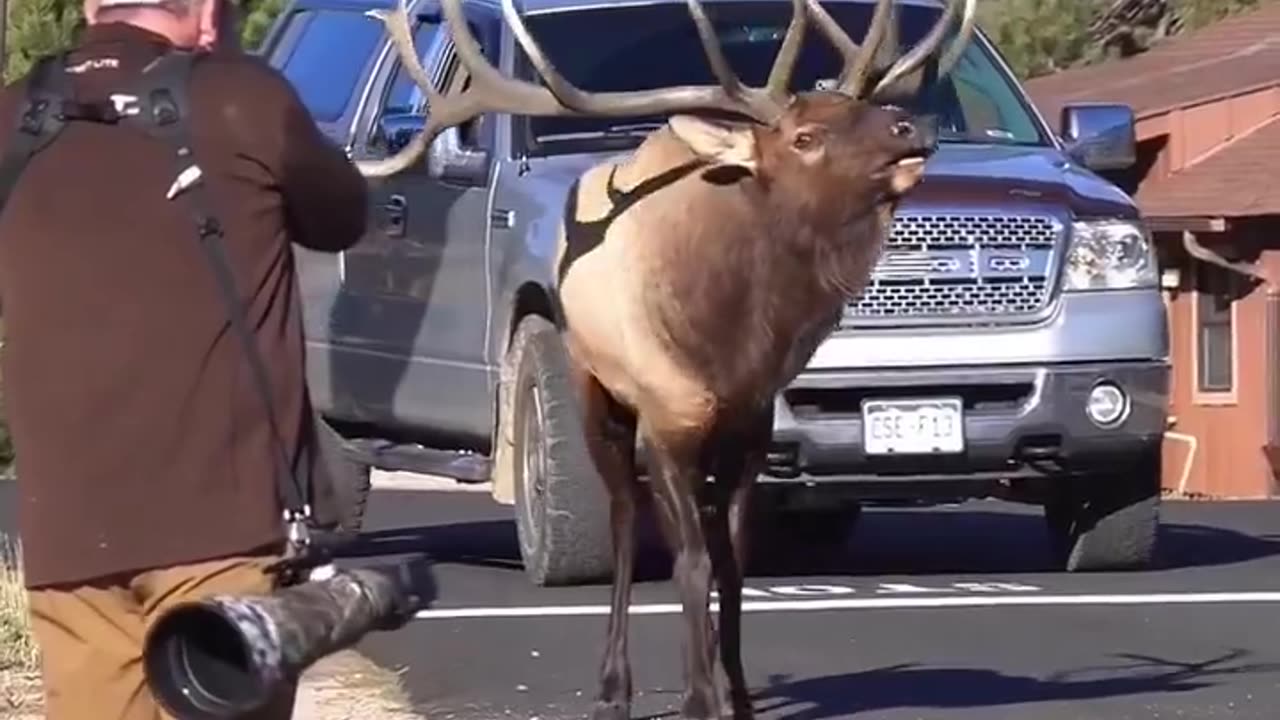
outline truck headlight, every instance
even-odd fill
[[[1072,227],[1072,234],[1067,253],[1064,279],[1066,290],[1091,290],[1154,287],[1158,280],[1158,264],[1149,232],[1138,222],[1122,220],[1075,221]]]

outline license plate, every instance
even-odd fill
[[[964,446],[962,403],[960,399],[944,398],[913,400],[866,400],[862,405],[864,450],[869,455],[934,454],[951,454],[963,452]]]

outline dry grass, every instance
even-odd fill
[[[7,535],[0,534],[0,671],[33,672],[38,669],[39,655],[30,627],[26,592],[24,586],[20,543],[11,542]]]
[[[39,652],[31,632],[22,568],[20,544],[11,542],[7,535],[0,533],[0,717],[11,718],[39,717],[29,714],[35,711],[41,701],[38,671]]]

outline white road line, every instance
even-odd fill
[[[399,471],[388,471],[375,469],[371,471],[371,485],[374,490],[394,491],[441,492],[451,493],[460,492],[486,493],[491,491],[491,483],[460,482],[450,478]]]
[[[1280,592],[1254,592],[1036,595],[894,598],[852,598],[766,601],[743,601],[743,612],[768,612],[870,609],[950,608],[1014,606],[1133,605],[1251,603],[1280,603]],[[600,616],[609,614],[609,605],[555,605],[543,606],[444,608],[423,610],[416,613],[416,619],[508,618],[562,616]],[[633,615],[661,615],[680,614],[681,606],[677,603],[634,604],[629,613]],[[713,611],[718,609],[718,602],[711,604]]]

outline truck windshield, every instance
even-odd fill
[[[577,10],[528,14],[525,23],[558,70],[572,82],[588,91],[623,91],[684,84],[715,84],[684,2],[663,2],[639,5],[613,5]],[[913,95],[913,111],[938,115],[943,142],[1047,145],[1048,141],[1012,78],[996,63],[985,43],[971,42],[954,68],[941,82],[934,81],[934,61],[926,64],[923,83]],[[789,2],[707,1],[708,10],[730,64],[745,82],[759,86],[766,79],[791,16]],[[514,126],[518,151],[533,156],[632,148],[643,134],[664,120],[660,117],[614,118],[516,118]],[[792,81],[792,90],[812,89],[821,81],[834,79],[842,65],[839,56],[811,24]],[[938,19],[940,7],[902,3],[898,11],[899,42],[904,51],[919,41]],[[874,3],[841,0],[823,5],[856,42],[864,37]],[[523,52],[517,51],[517,74],[536,83],[538,77]]]

